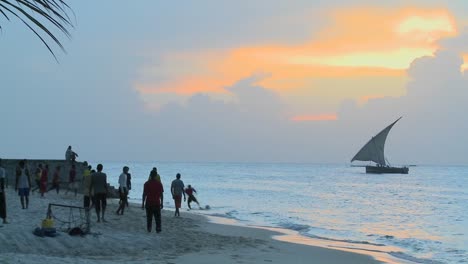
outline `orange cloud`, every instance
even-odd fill
[[[153,93],[171,93],[188,95],[199,92],[220,93],[226,92],[223,87],[230,85],[238,80],[259,72],[269,73],[269,77],[263,79],[257,84],[281,92],[286,92],[290,90],[307,88],[313,91],[312,80],[319,78],[339,78],[348,77],[365,78],[371,76],[393,76],[404,79],[406,69],[415,58],[430,55],[438,48],[437,40],[458,34],[454,17],[446,9],[421,9],[417,8],[395,9],[362,8],[332,11],[330,15],[332,23],[316,34],[313,39],[302,44],[294,45],[266,45],[248,46],[222,52],[196,52],[192,54],[168,54],[166,63],[171,67],[161,72],[166,72],[168,81],[162,84],[140,83],[135,86],[142,94]]]
[[[359,102],[362,104],[368,102],[369,100],[376,99],[384,98],[386,96],[380,95],[365,95],[367,96],[362,96],[359,98]]]
[[[291,120],[296,122],[313,121],[333,121],[338,120],[337,115],[335,114],[322,114],[318,115],[303,115],[292,117]]]
[[[463,54],[463,60],[464,62],[462,66],[461,65],[461,70],[462,72],[466,70],[468,70],[468,54]]]

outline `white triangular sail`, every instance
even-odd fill
[[[362,148],[353,158],[351,162],[356,160],[363,161],[372,161],[384,167],[386,164],[384,153],[385,142],[388,134],[391,129],[401,118],[401,117],[388,126],[379,133],[368,142]]]

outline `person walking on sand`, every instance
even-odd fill
[[[91,205],[91,188],[90,190],[91,184],[91,170],[92,168],[89,164],[85,170],[84,169],[83,176],[83,205],[85,209],[89,209]]]
[[[129,167],[125,166],[124,166],[122,172],[119,177],[119,197],[120,195],[119,207],[115,213],[119,215],[123,215],[125,206],[126,206],[127,202],[128,189],[127,184],[127,177],[129,169]]]
[[[163,194],[164,190],[161,182],[156,179],[156,174],[151,174],[151,179],[147,181],[144,185],[142,200],[142,209],[146,209],[147,223],[147,231],[151,233],[152,227],[152,220],[154,215],[156,225],[156,233],[160,233],[162,229],[161,228],[161,209],[163,209]]]
[[[171,186],[171,193],[173,197],[175,204],[175,212],[174,216],[176,216],[180,217],[180,213],[179,209],[181,208],[181,204],[182,194],[184,198],[184,202],[186,199],[184,189],[184,184],[182,180],[180,180],[181,176],[179,172],[178,174],[177,172],[176,179],[172,181]]]
[[[195,189],[190,186],[192,185],[187,185],[189,186],[185,189],[185,193],[188,195],[187,204],[189,209],[191,209],[190,203],[193,201],[194,202],[198,205],[199,209],[200,208],[200,204],[199,203],[194,195],[194,193],[197,193]]]
[[[129,191],[131,190],[132,183],[131,185],[131,174],[129,173],[127,173],[127,193],[126,206],[129,207],[128,199],[129,195]]]
[[[91,185],[91,189],[94,193],[95,201],[95,208],[97,216],[97,222],[101,222],[101,218],[103,222],[107,222],[105,219],[105,211],[107,203],[107,194],[108,192],[107,175],[101,171],[103,170],[103,164],[98,164],[96,173],[92,174]]]
[[[0,218],[2,218],[2,222],[3,224],[7,224],[8,223],[6,219],[7,218],[6,207],[5,187],[6,174],[6,170],[2,167],[2,159],[0,159]]]
[[[44,197],[44,193],[47,192],[48,176],[49,167],[46,163],[44,167],[42,170],[40,181],[40,189],[41,197]]]
[[[19,162],[19,165],[16,170],[16,178],[15,191],[18,191],[18,195],[20,196],[20,200],[22,207],[22,209],[27,209],[29,204],[29,193],[31,185],[31,181],[29,171],[26,167],[25,162],[24,160],[23,160]]]
[[[74,191],[75,195],[76,198],[77,194],[77,189],[76,174],[76,168],[75,164],[72,164],[69,173],[69,184],[67,190],[65,194],[68,194],[68,192],[70,189]]]
[[[30,190],[30,191],[34,193],[36,190],[40,190],[40,180],[42,175],[42,171],[43,169],[42,164],[39,164],[35,171],[34,176],[34,180],[36,184],[36,186]]]
[[[50,191],[54,189],[56,189],[56,193],[59,194],[60,186],[60,171],[61,167],[60,166],[56,166],[56,168],[54,172],[52,182],[52,187],[48,190]]]

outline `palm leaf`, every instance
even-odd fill
[[[57,61],[56,55],[46,39],[41,33],[44,34],[65,52],[65,50],[60,40],[48,29],[52,26],[60,30],[66,37],[70,38],[71,35],[67,28],[73,27],[69,14],[72,10],[64,0],[0,0],[0,14],[9,21],[10,17],[6,14],[9,14],[23,22],[42,42]],[[0,23],[0,29],[2,29],[2,25]]]

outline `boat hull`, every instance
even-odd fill
[[[366,166],[366,173],[373,174],[408,174],[409,170],[409,168],[407,167],[391,167],[373,166]]]

